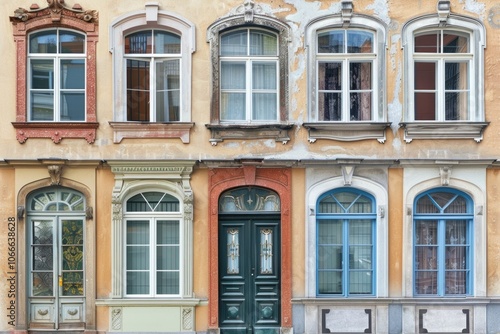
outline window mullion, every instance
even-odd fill
[[[150,118],[150,122],[156,122],[156,111],[155,113],[156,107],[156,79],[155,81],[156,75],[156,60],[154,56],[153,56],[150,61],[150,65],[149,86],[150,87],[149,94],[149,99],[150,103],[149,108]]]
[[[53,115],[53,121],[57,122],[60,121],[60,116],[61,112],[60,107],[61,85],[61,81],[60,83],[61,77],[61,61],[62,61],[61,57],[57,56],[53,59],[54,65],[54,71],[53,76],[54,74],[53,83],[54,83],[53,90],[54,94],[53,98],[54,100]]]
[[[252,86],[253,82],[252,73],[252,69],[253,63],[251,59],[247,59],[246,62],[246,84],[245,82],[246,88],[245,92],[246,98],[245,96],[246,115],[245,117],[247,122],[251,122],[252,120],[253,115],[252,104],[253,88]]]
[[[350,100],[350,71],[349,67],[350,63],[348,59],[344,59],[341,64],[342,64],[342,80],[341,84],[342,94],[342,117],[341,121],[349,121],[350,119],[349,114],[350,116],[350,104],[349,106]]]
[[[342,278],[343,282],[342,287],[343,291],[343,295],[347,297],[350,293],[349,278],[350,274],[349,257],[349,220],[344,218],[342,225],[343,245],[342,250],[343,248],[342,265]]]
[[[438,279],[438,284],[437,288],[438,296],[445,296],[445,286],[446,282],[445,278],[446,254],[446,220],[438,220],[438,236],[437,240],[438,248],[438,257],[437,261]]]
[[[153,218],[149,220],[150,226],[150,241],[149,245],[150,249],[150,263],[149,267],[150,277],[150,296],[157,296],[157,289],[156,274],[157,270],[156,265],[157,248],[156,241],[156,229],[157,225],[156,218]]]

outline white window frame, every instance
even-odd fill
[[[450,13],[444,23],[442,17],[437,14],[428,15],[415,18],[407,22],[402,28],[402,43],[404,51],[404,65],[405,71],[404,90],[405,94],[403,122],[401,123],[405,128],[405,140],[408,144],[414,139],[443,139],[472,138],[478,142],[482,141],[484,128],[489,124],[485,122],[484,103],[484,49],[486,45],[485,27],[481,22],[475,19]],[[468,80],[469,94],[468,111],[469,119],[461,121],[445,121],[444,116],[444,63],[448,60],[469,63],[469,76]],[[422,61],[435,62],[437,75],[436,84],[437,102],[436,109],[437,115],[436,120],[428,121],[415,121],[414,98],[414,82],[415,78],[414,65],[416,60]],[[422,33],[437,32],[442,30],[468,36],[469,52],[460,54],[444,53],[415,53],[415,36]]]
[[[341,14],[336,14],[318,18],[308,23],[305,34],[305,44],[307,49],[308,65],[308,122],[303,124],[309,131],[309,141],[314,142],[318,139],[330,139],[344,141],[353,141],[369,139],[375,139],[382,143],[386,141],[385,129],[391,124],[387,122],[386,107],[386,38],[387,27],[384,23],[374,18],[365,15],[352,13],[348,21]],[[342,82],[348,82],[348,65],[353,59],[357,61],[368,61],[372,63],[372,98],[371,119],[367,121],[351,121],[347,115],[349,115],[348,95],[350,90],[348,85],[342,86],[343,103],[342,113],[343,117],[341,121],[319,121],[318,110],[318,62],[326,60],[343,62]],[[351,30],[366,31],[373,33],[373,53],[356,53],[322,54],[318,54],[318,33],[334,30],[343,31]]]
[[[37,30],[28,35],[28,44],[29,44],[32,35],[38,33],[46,31],[55,31],[57,36],[56,42],[58,51],[55,53],[32,53],[30,45],[28,46],[27,67],[27,96],[26,96],[28,108],[27,117],[29,122],[61,122],[78,123],[87,121],[87,74],[87,35],[74,29],[62,28],[50,28],[46,29]],[[65,89],[61,88],[61,60],[83,60],[83,67],[85,72],[84,77],[84,87],[81,89]],[[61,116],[61,99],[62,93],[67,91],[84,92],[84,104],[83,108],[84,114],[84,119],[80,120],[63,120]],[[53,86],[49,89],[35,89],[31,88],[32,84],[32,60],[53,60],[53,79],[52,77]],[[53,91],[53,120],[33,120],[32,100],[31,97],[33,91]],[[59,49],[60,45],[60,31],[66,31],[77,34],[84,38],[82,42],[84,49],[83,53],[61,53]]]
[[[124,217],[123,221],[124,225],[123,244],[123,256],[124,260],[123,271],[124,278],[123,283],[124,296],[128,298],[144,298],[167,297],[180,297],[184,287],[184,272],[182,269],[184,254],[183,244],[184,236],[184,222],[182,212],[126,212],[126,204],[129,199],[141,193],[154,192],[164,193],[175,197],[179,202],[179,209],[181,209],[181,200],[174,195],[162,189],[151,188],[130,194],[124,201],[123,205],[124,209]],[[179,290],[179,294],[158,294],[156,290],[157,286],[156,273],[157,245],[156,241],[157,221],[176,221],[179,226],[179,242],[178,246],[179,250],[179,279],[178,283]],[[147,220],[149,225],[149,270],[149,282],[150,294],[127,294],[127,280],[126,280],[128,269],[126,264],[127,262],[127,222],[136,220]]]
[[[259,28],[249,27],[251,28],[240,28],[229,31],[225,33],[221,33],[219,38],[222,39],[226,33],[230,33],[236,31],[247,31],[247,55],[241,56],[225,56],[221,54],[219,56],[220,73],[222,73],[222,63],[229,63],[233,62],[238,63],[245,63],[245,87],[244,91],[245,95],[245,120],[239,120],[223,119],[222,114],[219,116],[221,123],[260,123],[277,122],[279,118],[280,93],[280,85],[279,74],[280,70],[279,57],[279,48],[278,44],[279,38],[275,32]],[[252,97],[253,93],[261,91],[253,88],[253,76],[252,72],[254,63],[260,63],[258,62],[275,63],[276,69],[276,87],[274,91],[276,95],[276,113],[274,119],[264,120],[254,119],[253,110]],[[276,40],[276,47],[277,53],[275,56],[249,55],[250,41],[250,31],[264,31],[275,36]],[[222,93],[227,90],[222,88],[222,83],[223,79],[221,75],[220,80],[220,110],[222,113]],[[268,92],[271,90],[262,90],[264,92]],[[243,90],[239,90],[238,91],[243,92]]]
[[[195,25],[186,19],[174,13],[159,9],[159,3],[146,3],[145,9],[123,15],[114,20],[109,27],[110,33],[109,49],[112,54],[113,66],[113,120],[109,124],[114,130],[114,143],[120,143],[123,138],[179,138],[184,143],[190,143],[190,130],[194,125],[192,121],[191,103],[192,91],[191,87],[192,75],[192,54],[196,51]],[[180,71],[180,81],[181,85],[179,121],[160,123],[127,121],[126,92],[126,60],[124,47],[126,35],[142,30],[152,30],[152,29],[168,31],[178,35],[181,37]]]

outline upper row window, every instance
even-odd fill
[[[28,113],[30,121],[85,121],[86,117],[85,112],[86,78],[85,71],[86,54],[85,45],[85,35],[72,31],[60,29],[54,29],[36,32],[29,36],[29,53],[28,62],[29,76]]]

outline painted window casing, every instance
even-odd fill
[[[212,81],[210,121],[206,126],[211,132],[210,142],[214,145],[226,139],[267,139],[271,138],[286,144],[290,139],[288,131],[293,125],[287,122],[289,118],[288,83],[288,48],[290,29],[287,25],[273,17],[262,14],[262,8],[258,5],[254,5],[246,14],[242,11],[237,11],[213,23],[207,30],[207,40],[210,44],[212,72],[211,73]],[[229,49],[224,44],[228,36],[244,31],[257,33],[263,36],[268,36],[266,48],[260,50],[260,55],[252,54],[255,50],[249,50],[244,57],[241,53],[236,57],[225,52]],[[239,83],[244,83],[244,87],[236,86],[236,81],[230,81],[223,76],[228,73],[225,67],[230,61],[234,63],[238,61],[246,64],[246,76],[244,81],[239,74]],[[235,98],[237,93],[245,91],[246,96],[244,104],[239,102],[241,108],[237,108],[234,98],[230,109],[227,96]],[[265,75],[267,82],[250,81],[257,77],[256,66],[252,67],[252,63],[261,67],[261,77],[264,76],[264,68],[268,71]],[[257,104],[263,112],[258,113],[254,112]],[[252,45],[252,40],[248,40],[247,46]],[[276,51],[274,47],[274,38],[276,38]],[[272,42],[273,49],[268,48]]]
[[[405,129],[405,141],[410,142],[414,139],[462,139],[471,138],[478,142],[482,140],[483,130],[489,124],[485,122],[484,105],[484,49],[486,45],[485,29],[482,23],[475,19],[450,13],[446,20],[436,14],[414,18],[403,25],[402,40],[404,52],[405,88],[404,112],[402,125]]]
[[[124,138],[178,138],[184,143],[190,143],[190,131],[193,126],[191,108],[192,54],[195,50],[195,25],[176,14],[159,9],[158,3],[147,3],[145,10],[129,13],[114,20],[110,26],[110,50],[113,62],[113,121],[109,122],[113,130],[115,143],[119,143]],[[136,46],[132,47],[130,41],[135,42]],[[144,49],[138,44],[145,44]],[[145,80],[139,81],[139,76]],[[151,38],[146,37],[150,32]],[[160,46],[155,49],[153,45]]]
[[[318,200],[316,213],[317,225],[316,229],[317,237],[317,295],[336,297],[371,296],[375,295],[376,267],[376,251],[375,247],[376,239],[376,211],[375,202],[369,194],[350,188],[340,188],[322,195]]]
[[[58,143],[65,138],[83,138],[89,143],[94,143],[98,124],[96,114],[96,44],[98,40],[98,16],[96,11],[89,10],[83,11],[78,5],[71,8],[64,7],[64,3],[54,2],[44,9],[17,10],[10,19],[13,25],[17,52],[17,100],[16,121],[12,123],[16,131],[16,137],[19,142],[23,143],[30,138],[50,138],[54,143]],[[33,52],[33,37],[37,34],[42,34],[51,30],[56,33],[65,32],[67,36],[81,36],[83,42],[75,53],[67,53],[63,50],[51,50],[47,53]],[[39,80],[36,68],[41,69],[47,77],[47,64],[53,60],[53,78],[45,79],[43,83]],[[37,104],[49,114],[35,112],[34,118],[32,111]],[[70,71],[75,80],[67,81]],[[67,98],[72,99],[68,104],[64,103]],[[55,114],[49,116],[51,107]],[[51,98],[50,94],[54,94],[54,99],[50,102]],[[69,42],[64,44],[69,47]],[[36,99],[32,99],[35,93]],[[84,79],[81,78],[83,71]]]
[[[385,79],[386,57],[386,25],[376,19],[358,14],[352,14],[348,23],[343,15],[337,14],[314,19],[306,26],[306,40],[308,63],[308,121],[303,125],[308,129],[310,142],[314,142],[318,139],[329,139],[345,141],[351,141],[367,139],[376,139],[383,144],[385,140],[385,129],[389,124],[385,113],[386,105]]]
[[[178,199],[168,193],[156,191],[145,191],[130,197],[126,202],[124,213],[124,284],[125,297],[158,297],[179,296],[182,289],[181,285],[183,281],[180,265],[183,254],[180,243],[183,238],[182,219]]]
[[[473,265],[473,203],[469,196],[464,193],[448,188],[436,188],[419,195],[415,200],[413,222],[414,234],[413,248],[414,260],[414,295],[419,297],[430,296],[438,297],[471,295],[474,263]]]

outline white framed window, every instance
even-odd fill
[[[437,14],[419,17],[407,22],[403,28],[403,43],[405,62],[405,81],[404,120],[402,124],[405,128],[405,141],[410,142],[414,139],[457,138],[472,138],[479,142],[482,138],[483,131],[486,126],[484,111],[484,64],[485,30],[481,22],[474,19],[449,13],[447,19]]]
[[[145,191],[131,197],[126,201],[124,217],[124,264],[124,277],[124,285],[125,296],[134,297],[179,296],[182,288],[181,284],[182,280],[180,267],[182,255],[181,243],[182,237],[182,216],[180,212],[179,201],[176,197],[164,192],[154,191]]]
[[[192,55],[196,46],[194,24],[176,14],[159,9],[159,3],[147,3],[144,10],[126,14],[114,20],[110,26],[110,50],[113,60],[113,121],[109,122],[114,131],[114,143],[120,143],[123,138],[178,138],[184,143],[190,143],[190,131],[193,126],[191,110]]]
[[[29,35],[28,52],[28,121],[35,122],[86,122],[86,35],[70,29],[53,28],[55,29],[39,30]]]
[[[262,122],[271,121],[276,122],[278,118],[279,102],[279,80],[278,39],[275,33],[261,29],[246,28],[229,31],[220,35],[220,118],[221,122]]]
[[[350,141],[368,139],[376,139],[383,144],[385,140],[385,129],[389,126],[385,112],[386,98],[384,93],[385,85],[385,70],[386,28],[385,24],[375,19],[351,13],[349,21],[341,14],[336,14],[323,17],[311,21],[306,28],[306,41],[308,60],[308,120],[304,125],[309,131],[309,141],[314,142],[318,139],[331,139],[345,141]]]
[[[125,38],[126,86],[127,121],[169,122],[174,121],[180,121],[181,99],[181,78],[180,74],[181,60],[181,39],[179,35],[167,31],[155,30],[146,30],[128,34]]]

